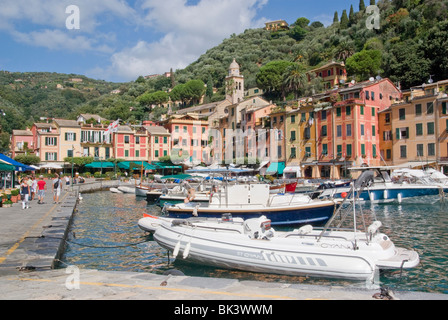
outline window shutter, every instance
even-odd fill
[[[398,127],[396,130],[396,138],[397,140],[401,139],[400,130]]]
[[[66,131],[65,136],[65,141],[68,141],[68,134]]]

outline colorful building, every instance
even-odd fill
[[[206,152],[205,153],[208,142],[208,128],[209,124],[207,120],[203,120],[195,114],[189,114],[185,115],[173,115],[168,119],[162,122],[164,127],[171,133],[171,150],[178,156],[186,159],[186,163],[199,164],[205,161],[209,161]]]
[[[402,102],[394,104],[391,108],[393,143],[393,164],[397,166],[416,168],[427,166],[431,166],[441,168],[446,172],[448,168],[448,134],[447,130],[448,124],[448,114],[447,110],[448,94],[447,96],[448,81],[442,81],[435,83],[425,84],[421,86],[413,87],[403,92],[403,98]]]
[[[46,158],[50,161],[53,160],[62,163],[64,162],[64,158],[80,156],[81,152],[81,126],[78,122],[74,120],[54,119],[53,122],[56,126],[58,132],[57,143],[57,156],[53,159],[48,159],[48,155]]]
[[[26,130],[13,130],[11,138],[11,144],[12,158],[14,158],[18,155],[21,155],[27,153],[34,153],[34,141],[33,134],[31,130],[27,128]]]
[[[147,161],[151,162],[154,161],[159,161],[159,157],[165,157],[170,155],[171,147],[171,135],[167,129],[163,127],[159,126],[143,126],[147,133],[148,144],[147,148],[148,150],[148,154]]]
[[[345,172],[343,166],[350,160],[354,166],[376,166],[382,164],[380,150],[380,134],[378,113],[390,107],[392,103],[401,99],[401,91],[388,79],[381,79],[379,80],[367,81],[356,84],[350,84],[347,88],[339,89],[337,92],[338,96],[330,97],[330,101],[334,98],[341,100],[334,103],[332,108],[326,110],[327,123],[329,117],[332,124],[331,128],[332,142],[328,141],[327,151],[326,155],[324,146],[322,145],[320,151],[323,156],[324,161],[328,161],[332,162],[335,168],[333,176],[336,180]],[[324,124],[322,121],[319,130],[321,133],[325,131]],[[319,118],[322,119],[322,113]]]
[[[321,77],[324,85],[324,89],[328,90],[334,88],[335,86],[339,86],[344,85],[347,81],[347,73],[345,65],[343,62],[338,62],[332,61],[322,66],[312,70],[308,74],[308,80],[311,81],[311,74],[314,73],[316,77]]]
[[[42,163],[54,162],[58,162],[58,150],[59,152],[58,144],[60,139],[60,135],[55,123],[36,123],[32,126],[31,131],[33,132],[34,148],[34,154],[40,158]]]

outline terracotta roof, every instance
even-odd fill
[[[33,136],[33,133],[31,131],[25,130],[13,130],[13,135],[16,136]]]
[[[81,127],[76,120],[73,120],[57,119],[52,120],[60,127],[68,127],[79,128]]]
[[[169,131],[163,127],[157,126],[144,126],[145,129],[152,135],[170,135]]]

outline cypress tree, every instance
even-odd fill
[[[341,29],[345,29],[348,28],[349,20],[347,15],[347,11],[345,10],[344,9],[341,17],[340,26]]]
[[[355,17],[353,5],[351,5],[349,15],[349,26],[353,25],[355,22]]]
[[[364,1],[365,0],[360,0],[359,6],[359,10],[362,11],[364,11],[366,8]]]
[[[338,23],[339,22],[338,13],[336,10],[334,14],[333,24],[336,23]]]
[[[376,1],[374,0],[370,0],[370,5],[376,5]]]

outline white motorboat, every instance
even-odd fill
[[[362,175],[367,176],[368,174],[370,180],[368,186],[362,190],[358,195],[360,200],[366,201],[370,201],[374,203],[390,203],[394,202],[403,203],[422,203],[435,202],[445,195],[448,191],[448,186],[434,181],[429,176],[410,176],[405,174],[395,175],[393,180],[389,175],[389,171],[398,169],[395,167],[367,167],[365,168],[350,168],[350,170],[357,170],[362,172],[360,179]],[[318,197],[321,198],[340,198],[350,191],[350,186],[343,185],[342,187],[335,187],[324,190]],[[358,183],[355,180],[354,184]]]
[[[151,191],[153,188],[149,187],[151,186],[138,185],[136,186],[135,187],[135,195],[138,197],[145,197],[147,196],[147,192]]]
[[[381,223],[376,221],[368,228],[368,232],[341,231],[326,229],[315,229],[309,225],[290,232],[279,232],[271,228],[271,221],[264,216],[244,221],[240,219],[205,220],[201,221],[187,220],[164,220],[154,225],[154,238],[160,245],[173,253],[174,257],[180,255],[186,260],[212,266],[246,271],[289,275],[329,277],[373,282],[378,269],[402,269],[413,268],[419,264],[419,255],[414,251],[396,247],[388,236],[378,232]]]
[[[116,188],[110,188],[110,192],[120,194],[124,193]]]
[[[138,225],[142,230],[153,234],[163,223],[171,223],[177,219],[160,216],[156,216],[148,214],[144,214],[144,217],[138,221]],[[240,218],[231,218],[230,213],[222,218],[206,218],[194,217],[185,219],[186,222],[191,223],[208,223],[206,222],[221,223],[224,219],[233,220],[234,222],[238,221],[242,223],[244,220]]]
[[[222,186],[215,186],[209,196],[209,202],[195,202],[194,200],[187,203],[180,203],[172,205],[167,205],[162,209],[169,217],[182,219],[194,216],[214,218],[219,217],[225,213],[229,213],[233,216],[245,219],[254,218],[264,215],[271,219],[273,225],[302,225],[306,224],[323,225],[331,218],[338,202],[337,200],[323,200],[319,199],[313,200],[309,196],[302,194],[270,194],[270,186],[267,184],[240,184],[231,185],[227,184]]]
[[[135,193],[135,187],[121,186],[120,185],[117,189],[123,193]]]

